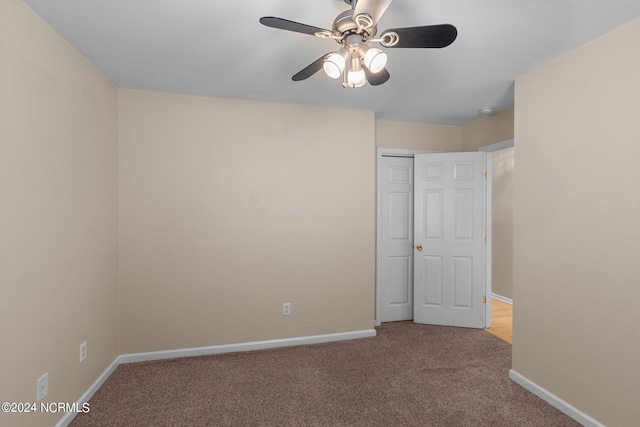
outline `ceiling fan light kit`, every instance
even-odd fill
[[[384,31],[379,38],[375,39],[377,23],[390,4],[392,0],[344,0],[352,9],[339,14],[335,19],[331,31],[275,17],[264,17],[259,20],[265,26],[311,35],[324,39],[333,39],[342,46],[339,50],[323,56],[293,76],[291,80],[300,81],[310,77],[322,68],[331,79],[343,79],[342,87],[358,88],[368,83],[373,86],[381,85],[389,79],[390,75],[386,68],[388,54],[381,49],[369,46],[368,43],[378,43],[387,48],[441,48],[449,45],[457,38],[457,31],[454,26],[447,24],[417,27],[399,28]]]

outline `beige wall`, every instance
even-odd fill
[[[479,119],[462,126],[448,126],[380,120],[376,120],[376,147],[383,148],[393,148],[452,152],[461,151],[477,151],[480,147],[514,138],[514,108],[510,107],[496,114]]]
[[[395,148],[421,150],[436,151],[461,151],[461,128],[457,126],[447,126],[424,124],[378,120],[375,125],[376,139],[376,147],[383,148]]]
[[[322,108],[126,90],[119,90],[121,353],[139,352],[372,329],[374,324],[375,198],[375,118],[372,112]],[[325,138],[327,123],[341,123],[348,113],[351,126],[341,128],[340,137]],[[283,302],[292,303],[292,316],[282,317]]]
[[[516,83],[516,144],[517,166],[515,177],[514,320],[513,369],[608,426],[636,426],[640,417],[640,370],[637,363],[640,350],[640,311],[637,303],[640,299],[640,167],[640,125],[638,103],[640,99],[640,20],[636,20],[519,78]]]
[[[508,298],[513,298],[513,201],[514,157],[514,147],[492,152],[492,230],[492,292]]]
[[[0,237],[0,324],[3,328],[0,356],[0,402],[32,402],[36,401],[36,380],[45,373],[49,374],[49,392],[44,402],[74,402],[118,355],[117,270],[117,90],[108,81],[19,0],[0,0]],[[63,414],[0,414],[0,425],[53,425]],[[86,340],[88,344],[88,359],[79,364],[79,344]]]
[[[493,115],[482,118],[462,126],[461,133],[461,143],[462,151],[476,151],[483,146],[503,141],[514,138],[514,108],[512,107]]]

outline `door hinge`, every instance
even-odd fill
[[[487,168],[483,168],[483,175],[486,176],[487,174]]]
[[[486,304],[486,296],[483,296],[482,301],[483,304]]]
[[[482,238],[486,240],[487,234],[485,230],[482,234]]]

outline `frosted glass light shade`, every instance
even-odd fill
[[[323,68],[326,74],[330,77],[334,79],[338,79],[342,74],[344,70],[345,66],[345,60],[344,56],[336,52],[334,52],[326,56],[323,63]]]
[[[387,60],[387,54],[383,51],[379,49],[375,48],[370,48],[365,52],[364,59],[364,63],[367,68],[373,73],[377,73],[381,71],[386,66]]]
[[[364,70],[360,69],[356,71],[351,70],[348,72],[347,79],[347,83],[349,87],[355,88],[359,87],[364,86],[366,82],[366,78]]]

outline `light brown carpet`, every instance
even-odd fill
[[[485,331],[414,324],[410,321],[382,324],[376,337],[340,342],[247,352],[120,365],[90,401],[90,412],[76,417],[70,426],[417,426],[580,426],[576,422],[508,379],[511,357],[511,345]]]

